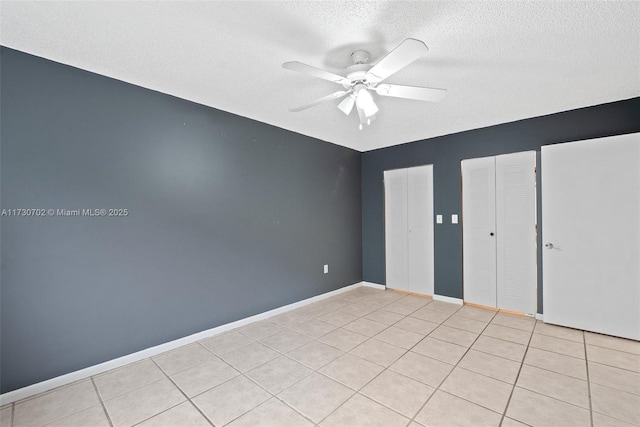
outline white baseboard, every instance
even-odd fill
[[[462,299],[445,296],[434,294],[433,296],[433,300],[435,300],[450,303],[459,305],[463,305],[463,301]]]
[[[363,281],[362,284],[362,286],[369,287],[377,289],[386,290],[386,286],[384,285],[374,283],[370,282]]]
[[[535,318],[535,319],[543,321],[543,314],[539,313],[536,313]]]
[[[76,371],[12,391],[0,395],[0,406],[33,396],[80,380],[154,356],[203,339],[208,338],[253,322],[264,319],[302,307],[362,286],[371,286],[365,282],[359,282],[354,284],[300,301],[249,317],[168,342]],[[370,284],[377,288],[381,285]]]

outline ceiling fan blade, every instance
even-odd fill
[[[377,94],[384,96],[418,100],[423,101],[437,102],[441,100],[445,97],[447,90],[435,88],[419,87],[408,86],[389,84],[380,84],[375,89]]]
[[[380,82],[416,60],[428,52],[427,46],[421,41],[409,38],[406,39],[392,51],[383,58],[367,72],[365,76],[368,81],[375,83]]]
[[[282,63],[282,67],[289,70],[295,71],[312,76],[318,78],[342,84],[343,83],[348,83],[351,81],[345,77],[338,75],[334,73],[317,68],[300,62],[294,61],[289,62]]]
[[[312,102],[296,108],[289,109],[290,112],[298,112],[304,110],[322,103],[343,97],[349,93],[349,91],[338,91],[331,94],[313,101]]]
[[[354,96],[350,96],[339,103],[338,107],[345,115],[349,115],[351,112],[354,106],[355,102],[355,98]]]

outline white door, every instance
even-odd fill
[[[497,156],[495,181],[496,195],[496,249],[497,257],[496,264],[497,308],[532,314],[537,312],[537,281],[536,260],[537,256],[536,231],[536,196],[535,169],[536,155],[534,151],[523,152]]]
[[[386,286],[390,288],[409,291],[408,270],[408,193],[408,174],[406,169],[384,171],[385,201],[385,244]]]
[[[551,323],[634,339],[640,339],[640,134],[631,134],[542,147],[542,192],[543,260],[543,283],[544,321]]]
[[[384,171],[385,199],[385,244],[386,284],[389,288],[424,294],[432,295],[434,288],[434,242],[433,215],[433,165]]]
[[[462,161],[463,194],[463,207],[462,211],[463,229],[463,288],[465,301],[486,306],[496,307],[496,261],[495,184],[495,157],[486,157]]]
[[[463,195],[463,296],[465,301],[491,307],[527,313],[535,313],[537,300],[536,251],[536,229],[535,151],[529,151],[462,161]]]
[[[433,295],[434,291],[434,235],[433,212],[433,165],[428,165],[419,167],[408,168],[408,271],[409,291],[422,294]]]

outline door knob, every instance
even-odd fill
[[[549,249],[553,249],[554,247],[555,246],[551,243],[547,243],[546,242],[545,247]]]
[[[494,233],[492,232],[490,232],[490,236],[494,236]]]

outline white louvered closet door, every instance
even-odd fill
[[[535,151],[496,156],[496,197],[497,281],[497,308],[506,309],[526,313],[533,313],[537,312],[536,251],[535,160]]]
[[[464,301],[496,308],[496,257],[495,190],[495,157],[486,157],[462,161],[463,195],[463,283]]]
[[[408,270],[408,200],[408,176],[407,169],[384,171],[385,201],[385,250],[386,284],[389,288],[409,291]]]
[[[424,166],[408,168],[408,271],[409,291],[426,295],[433,295],[434,291],[434,232],[433,209],[433,164]]]

